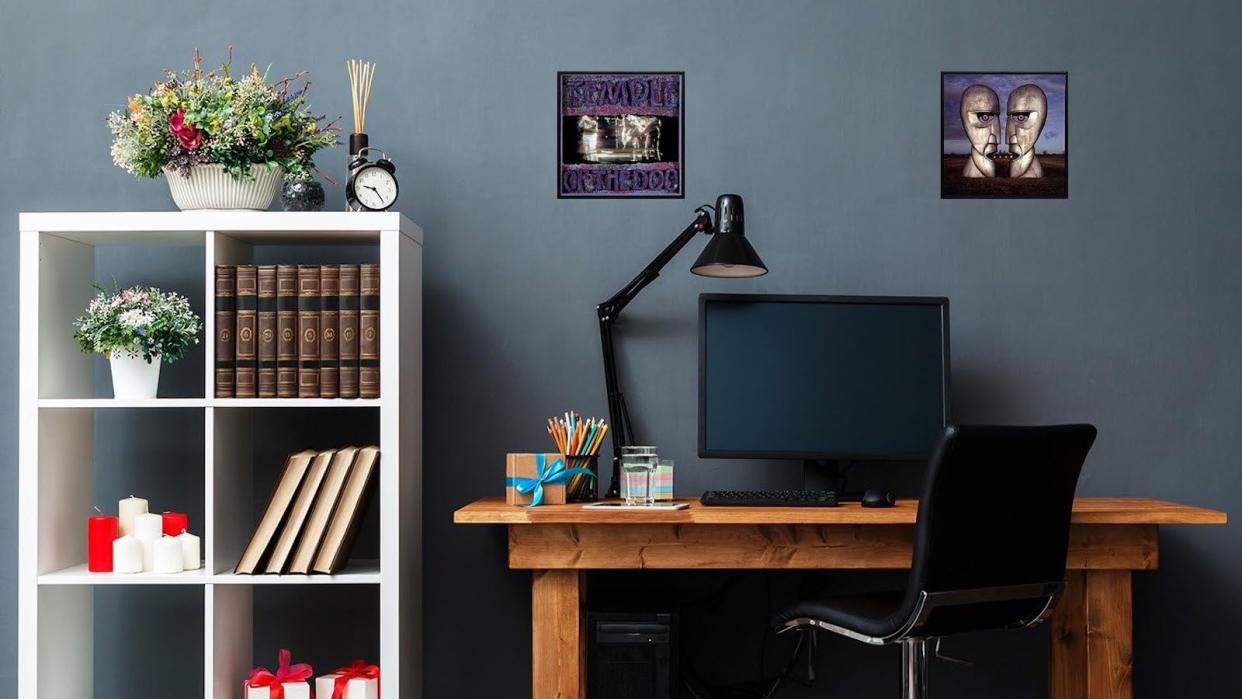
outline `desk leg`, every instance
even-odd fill
[[[1133,699],[1133,658],[1131,572],[1127,570],[1068,571],[1065,593],[1055,612],[1050,626],[1050,699]]]
[[[532,594],[532,699],[583,699],[585,695],[585,613],[583,606],[585,574],[577,570],[537,570],[533,573]]]

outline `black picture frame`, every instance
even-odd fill
[[[556,75],[556,156],[557,198],[568,200],[613,199],[685,199],[685,178],[686,166],[685,143],[685,119],[686,83],[684,71],[665,71],[661,70],[637,71],[595,70],[591,71],[574,70],[570,71],[558,71]],[[563,183],[565,169],[564,149],[565,139],[564,124],[566,116],[563,107],[563,89],[565,77],[574,75],[647,76],[676,76],[680,89],[679,93],[676,168],[679,184],[677,193],[625,193],[601,191],[585,193],[565,193]]]
[[[939,134],[940,152],[940,165],[941,199],[1042,199],[1063,200],[1069,198],[1070,176],[1069,162],[1070,158],[1069,95],[1070,89],[1068,71],[1040,71],[1036,70],[1016,71],[982,70],[941,70],[940,75],[940,130]],[[1030,192],[964,193],[949,185],[947,161],[948,157],[944,148],[945,118],[945,87],[946,77],[951,75],[976,75],[999,76],[1026,75],[1051,75],[1060,76],[1064,81],[1064,122],[1063,133],[1065,145],[1064,150],[1063,184],[1057,192]]]

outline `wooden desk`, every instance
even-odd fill
[[[854,503],[836,508],[702,507],[695,499],[687,510],[667,512],[602,511],[567,505],[527,508],[507,506],[501,498],[486,498],[455,511],[455,523],[509,525],[509,568],[532,570],[533,699],[583,699],[585,692],[585,614],[582,607],[585,571],[596,569],[899,569],[910,567],[917,501],[901,500],[891,509],[864,509]],[[1131,570],[1155,570],[1158,560],[1158,527],[1169,524],[1226,524],[1224,512],[1144,498],[1078,498],[1074,504],[1067,569],[1067,589],[1050,623],[1050,699],[1130,699],[1132,695],[1132,621]]]

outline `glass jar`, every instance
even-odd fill
[[[621,460],[621,495],[627,505],[654,505],[654,489],[653,484],[654,476],[659,460],[656,446],[623,446]]]

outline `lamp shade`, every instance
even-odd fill
[[[717,216],[716,231],[692,267],[691,272],[702,276],[732,278],[754,277],[766,274],[768,270],[745,236],[744,211],[741,196],[733,194],[726,194],[718,197],[716,206]]]

